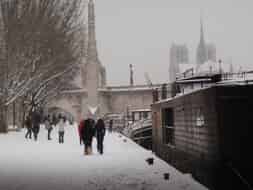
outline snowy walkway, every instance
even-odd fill
[[[19,132],[11,132],[6,135],[0,134],[0,190],[166,190],[170,189],[173,190],[200,190],[205,188],[196,182],[191,177],[182,174],[156,157],[155,156],[154,165],[149,166],[145,161],[148,157],[153,156],[151,152],[144,149],[134,143],[129,139],[125,143],[122,137],[115,133],[106,135],[104,145],[105,143],[104,155],[99,155],[96,151],[96,140],[94,140],[93,149],[93,155],[87,156],[83,156],[83,147],[80,146],[76,128],[70,125],[65,133],[65,144],[57,144],[57,129],[52,132],[53,141],[46,141],[46,132],[44,127],[41,128],[38,141],[29,140],[24,138],[25,131]],[[164,180],[162,174],[169,171],[170,175],[170,180]]]

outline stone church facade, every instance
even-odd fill
[[[155,85],[151,88],[150,86],[146,85],[113,86],[107,86],[106,79],[106,70],[99,60],[96,43],[95,26],[95,19],[94,4],[93,0],[89,0],[88,7],[88,29],[86,51],[87,56],[84,58],[83,62],[79,64],[79,73],[73,83],[74,88],[62,92],[61,95],[48,104],[47,108],[48,110],[58,108],[71,114],[77,122],[82,118],[93,117],[101,117],[108,113],[121,113],[126,111],[126,109],[149,109],[152,102],[152,88],[160,88],[162,85]]]

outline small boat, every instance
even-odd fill
[[[147,149],[151,149],[152,147],[152,121],[151,119],[147,119],[145,120],[141,120],[137,122],[136,122],[127,129],[126,129],[124,134],[129,137],[138,144],[142,146]]]

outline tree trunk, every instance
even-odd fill
[[[13,105],[13,111],[12,109],[13,113],[13,126],[15,129],[16,123],[16,105],[14,100]]]
[[[0,133],[7,133],[7,106],[6,106],[1,103],[0,104]]]
[[[28,115],[26,106],[24,100],[22,102],[22,107],[21,105],[22,108],[22,112],[21,110],[22,116],[20,117],[22,117],[21,121],[22,120],[21,124],[22,122],[22,128],[25,128],[25,119],[27,115]]]

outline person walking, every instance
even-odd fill
[[[85,120],[81,120],[78,126],[78,130],[80,145],[82,145],[83,144],[81,131],[82,131],[83,126],[84,127]]]
[[[109,122],[109,132],[112,133],[113,127],[113,122],[112,118]]]
[[[92,134],[91,143],[91,145],[90,149],[91,147],[91,152],[93,152],[92,148],[93,138],[94,137],[96,132],[95,127],[95,125],[96,123],[94,119],[90,118],[89,120],[91,125],[92,131],[91,130]]]
[[[38,134],[40,129],[40,124],[41,120],[40,115],[37,111],[33,111],[32,114],[32,130],[34,135],[34,139],[36,142],[38,138]]]
[[[53,128],[52,127],[50,123],[50,115],[48,115],[45,119],[44,123],[45,125],[46,130],[47,128],[48,134],[47,136],[48,140],[52,140],[51,139],[50,135]]]
[[[64,117],[60,117],[60,120],[58,124],[58,129],[59,137],[59,141],[60,145],[62,143],[64,143],[64,135],[66,123],[66,118]]]
[[[88,119],[84,121],[84,125],[81,130],[82,142],[83,140],[84,146],[84,155],[88,155],[92,154],[92,140],[94,132],[93,131],[92,125],[90,121],[90,119]]]
[[[97,146],[97,151],[101,154],[103,154],[103,143],[106,129],[105,131],[105,125],[103,120],[101,119],[99,119],[96,124],[95,128],[96,130]]]
[[[61,118],[63,118],[62,114],[60,113],[59,112],[57,119],[57,124],[59,122]]]
[[[54,128],[57,124],[57,118],[55,114],[52,115],[51,126]]]
[[[31,139],[32,137],[32,123],[30,115],[29,114],[26,118],[25,123],[25,127],[26,125],[27,131],[25,137],[26,138],[30,137],[28,138]]]

